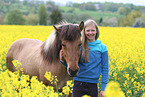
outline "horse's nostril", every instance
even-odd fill
[[[74,77],[78,75],[77,74],[79,70],[79,68],[75,69],[77,70],[72,70],[69,68],[67,68],[67,71],[70,77]]]

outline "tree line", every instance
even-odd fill
[[[78,23],[77,21],[85,20],[89,18],[93,18],[98,24],[104,26],[128,26],[141,27],[145,27],[145,7],[143,6],[136,6],[132,4],[113,3],[109,2],[102,3],[98,2],[78,3],[67,2],[65,6],[71,9],[66,12],[65,10],[60,9],[59,5],[56,5],[55,2],[51,1],[43,2],[45,1],[35,0],[22,0],[24,1],[16,0],[1,0],[0,3],[0,24],[10,24],[35,25],[39,24],[40,25],[49,25],[56,24],[64,19],[68,21],[69,22]],[[116,16],[109,18],[108,16],[104,17],[93,16],[93,17],[89,14],[85,13],[86,14],[77,14],[76,15],[75,10],[78,9],[82,11],[89,11],[99,13],[108,13],[117,14],[120,16],[118,17],[114,17]]]
[[[21,1],[17,0],[8,0],[10,1],[1,0],[0,3],[1,7],[0,5],[0,24],[17,25],[50,25],[55,24],[60,21],[62,20],[62,15],[58,8],[55,4],[54,2],[46,2],[53,6],[53,8],[51,7],[52,8],[47,8],[47,4],[43,3],[45,2],[34,0],[25,0]],[[10,5],[12,6],[9,6]],[[23,10],[24,9],[26,10]]]

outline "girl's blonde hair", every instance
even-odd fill
[[[87,37],[85,35],[85,28],[89,26],[95,25],[97,33],[96,32],[95,40],[97,40],[99,36],[100,32],[97,24],[94,20],[90,19],[88,19],[84,24],[84,28],[81,33],[82,35],[82,58],[81,58],[83,62],[89,62],[89,57],[88,53],[89,55],[89,50],[87,42]]]

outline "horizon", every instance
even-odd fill
[[[64,5],[68,2],[77,3],[81,3],[94,2],[105,3],[106,2],[113,3],[117,3],[128,4],[132,4],[136,6],[145,6],[145,0],[126,0],[128,1],[124,0],[117,0],[119,1],[113,0],[62,0],[64,1],[56,0],[36,0],[38,1],[44,1],[44,2],[48,1],[52,1],[56,3],[57,4],[61,4],[59,5],[66,6]],[[19,0],[22,1],[24,0]],[[28,1],[29,1],[30,0],[28,0]],[[34,0],[34,1],[35,1],[35,0]]]
[[[107,2],[118,3],[128,4],[132,4],[136,6],[145,6],[145,0],[126,0],[128,1],[124,0],[118,0],[120,1],[112,0],[63,0],[63,2],[60,2],[60,0],[40,0],[43,1],[53,1],[57,4],[65,5],[67,2],[80,3],[94,2],[98,2],[103,3]]]

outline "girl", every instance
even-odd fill
[[[106,45],[104,44],[99,40],[98,39],[100,33],[99,30],[97,23],[94,20],[90,19],[84,23],[84,28],[82,32],[82,41],[81,52],[81,56],[80,60],[78,64],[80,69],[76,77],[73,78],[74,83],[73,90],[73,97],[81,97],[84,95],[88,95],[92,97],[98,97],[98,88],[99,78],[102,73],[102,84],[101,88],[100,97],[103,97],[104,91],[106,86],[108,82],[109,68],[108,55],[108,51]],[[61,49],[60,54],[60,62],[66,67],[67,67],[67,63],[66,63],[64,58],[63,57],[63,52]]]

